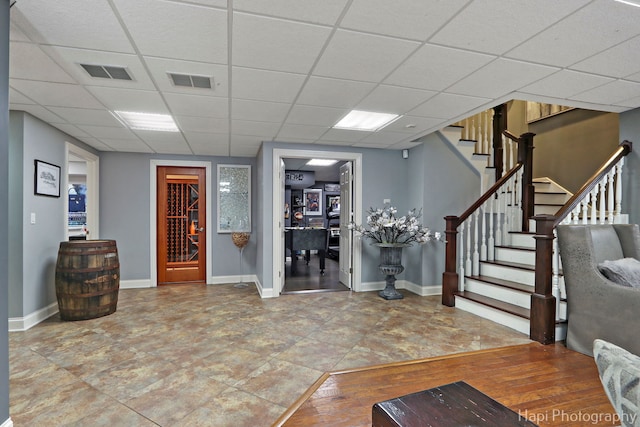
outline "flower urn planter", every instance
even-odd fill
[[[399,274],[405,270],[401,263],[402,261],[402,252],[403,248],[410,245],[402,244],[389,244],[379,243],[374,245],[380,248],[380,260],[379,269],[385,276],[386,286],[384,290],[379,291],[378,295],[386,300],[402,299],[404,296],[396,290],[395,285],[396,278],[395,275]]]

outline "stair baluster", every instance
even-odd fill
[[[556,307],[555,312],[555,317],[556,321],[560,320],[560,310],[561,294],[559,286],[559,268],[560,260],[558,247],[556,238],[557,236],[556,229],[553,230],[554,235],[553,246],[552,269],[552,293],[555,298]]]
[[[489,227],[488,250],[487,258],[489,261],[493,261],[495,256],[495,249],[494,226],[494,210],[495,196],[491,196],[487,201],[489,204]]]
[[[599,205],[600,217],[600,224],[605,224],[606,216],[605,198],[606,184],[608,176],[604,175],[602,179],[599,183],[600,189]]]
[[[614,186],[615,168],[612,168],[608,175],[608,183],[607,198],[608,206],[607,204],[608,210],[607,208],[608,214],[607,219],[608,219],[607,223],[612,224],[614,223],[613,216],[614,218],[614,199],[615,195],[614,190]]]
[[[481,235],[480,258],[481,261],[487,261],[487,242],[486,231],[488,225],[487,216],[486,218],[487,210],[486,208],[489,201],[488,199],[482,206],[479,210],[481,211],[481,219],[482,217],[481,229],[482,237]]]
[[[471,214],[467,220],[467,232],[466,253],[466,257],[465,270],[469,274],[473,274],[471,255],[471,225],[472,217]]]
[[[615,190],[615,206],[614,223],[620,223],[621,212],[622,196],[622,178],[621,180],[622,172],[622,168],[624,164],[624,157],[616,166],[615,170],[617,175]]]
[[[464,264],[465,254],[464,248],[465,228],[465,222],[461,222],[459,228],[460,243],[458,247],[460,248],[459,274],[459,278],[458,289],[460,292],[464,292],[465,262]]]

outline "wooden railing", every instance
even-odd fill
[[[560,292],[558,287],[560,262],[555,237],[555,227],[561,223],[581,223],[585,224],[608,223],[620,222],[622,198],[622,183],[621,176],[624,159],[632,150],[632,142],[625,140],[610,157],[578,191],[567,202],[555,215],[540,215],[532,217],[536,222],[536,257],[535,290],[531,300],[530,321],[531,319],[530,334],[531,339],[546,344],[555,342],[555,324],[557,317]]]
[[[445,268],[443,279],[442,304],[449,306],[455,306],[455,292],[464,290],[464,274],[477,275],[479,270],[479,261],[493,260],[494,245],[510,244],[510,231],[522,231],[525,223],[528,231],[528,222],[533,213],[529,206],[533,207],[533,188],[531,177],[531,162],[534,134],[526,133],[517,138],[506,130],[504,135],[518,144],[518,162],[505,174],[467,210],[460,216],[445,216],[446,226],[445,232],[446,236]]]

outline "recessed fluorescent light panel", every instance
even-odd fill
[[[336,161],[338,160],[324,159],[310,159],[306,164],[306,165],[311,166],[330,166],[338,162]]]
[[[377,131],[383,128],[399,118],[400,116],[396,114],[381,113],[358,110],[352,110],[333,127],[337,129],[343,129],[363,131]]]
[[[112,114],[128,127],[134,130],[150,130],[155,131],[178,132],[179,130],[171,115],[133,112],[115,111]]]

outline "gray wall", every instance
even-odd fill
[[[4,424],[9,418],[9,388],[8,335],[8,255],[9,251],[8,242],[8,211],[9,199],[8,192],[9,186],[8,175],[9,141],[8,134],[9,124],[8,101],[9,61],[9,2],[5,1],[0,4],[0,243],[0,385],[0,425]]]
[[[421,181],[416,180],[409,183],[416,186],[422,198],[424,224],[435,231],[439,231],[444,234],[445,226],[444,217],[448,215],[461,215],[480,195],[480,177],[449,143],[445,143],[444,137],[439,133],[434,133],[423,138],[422,150],[411,150],[410,163],[411,176],[417,175],[414,171],[419,171],[422,177]],[[421,272],[421,285],[426,286],[441,285],[445,261],[445,244],[440,242],[423,244],[420,262]]]
[[[217,215],[217,164],[248,164],[252,166],[252,195],[258,182],[255,158],[196,156],[176,156],[127,153],[102,152],[100,156],[100,238],[116,239],[120,259],[122,280],[143,280],[151,278],[150,265],[150,184],[150,159],[167,160],[207,161],[212,163],[210,185],[212,197],[211,204],[213,223],[208,225],[212,238],[212,248],[209,247],[207,256],[212,264],[212,275],[217,276],[235,275],[240,274],[239,253],[232,241],[229,233],[218,234],[216,221]],[[256,262],[256,242],[255,235],[258,207],[257,203],[252,203],[252,237],[244,252],[243,274],[254,274]]]
[[[630,140],[633,144],[633,151],[625,159],[625,165],[623,174],[623,201],[622,212],[629,213],[629,223],[640,224],[640,108],[623,113],[619,115],[620,129],[620,140]]]

